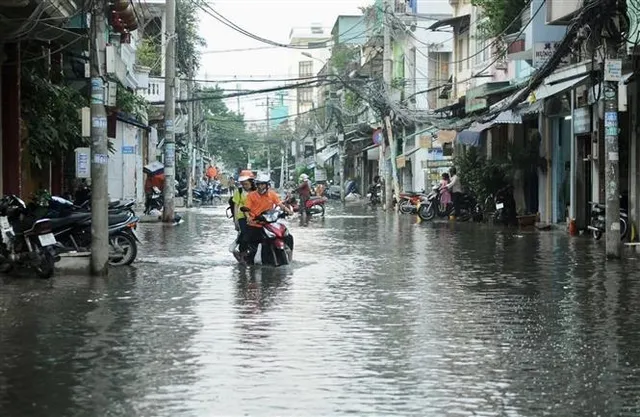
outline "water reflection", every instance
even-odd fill
[[[412,218],[354,207],[343,210],[331,207],[324,219],[312,217],[306,225],[293,218],[288,224],[297,241],[293,264],[285,268],[239,267],[228,251],[234,228],[221,207],[189,213],[181,226],[140,225],[144,243],[139,264],[103,280],[65,276],[52,281],[4,279],[0,293],[0,415],[120,416],[289,415],[392,415],[631,416],[640,415],[640,287],[637,261],[605,264],[600,243],[587,239],[568,239],[564,233],[520,231],[472,224],[442,222],[417,224]]]

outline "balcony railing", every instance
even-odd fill
[[[165,97],[165,82],[164,78],[149,77],[148,88],[138,90],[138,94],[144,98],[149,102],[159,102],[164,101]],[[181,84],[180,79],[176,79],[176,86],[174,96],[178,98],[186,99],[186,96],[181,96]]]

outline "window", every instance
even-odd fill
[[[298,102],[303,103],[309,103],[313,101],[313,89],[311,88],[302,88],[298,89]]]
[[[311,61],[303,61],[299,62],[299,76],[302,77],[306,77],[313,76],[313,62]]]

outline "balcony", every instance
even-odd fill
[[[550,25],[566,25],[581,7],[584,1],[580,0],[552,0],[547,3],[546,23]]]

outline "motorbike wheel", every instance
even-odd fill
[[[55,259],[53,255],[45,248],[41,248],[40,251],[41,251],[38,263],[34,267],[35,270],[38,277],[44,279],[48,279],[52,277],[54,272]]]
[[[135,238],[128,233],[124,232],[120,232],[110,237],[109,244],[110,248],[109,261],[109,265],[114,266],[118,266],[131,265],[135,260],[137,256],[137,244]]]
[[[624,241],[626,238],[628,230],[627,221],[621,218],[620,221],[620,236],[622,241]]]
[[[421,205],[419,210],[418,211],[418,215],[422,221],[429,221],[433,219],[436,215],[435,208],[432,202],[427,205]]]
[[[0,273],[6,274],[12,271],[14,266],[13,264],[9,262],[5,262],[5,263],[0,264]]]
[[[287,249],[276,249],[274,250],[275,254],[275,259],[278,267],[279,266],[287,265],[290,263],[290,259],[288,254],[287,253]]]
[[[400,202],[399,207],[399,211],[403,214],[412,214],[415,209],[415,208],[411,203],[411,202],[407,200],[404,200]]]
[[[319,205],[318,204],[311,206],[307,211],[309,215],[319,215],[322,217],[324,217],[325,213],[325,209],[324,205]]]
[[[603,234],[601,231],[597,230],[593,230],[592,233],[592,237],[593,235],[594,240],[600,240]]]

